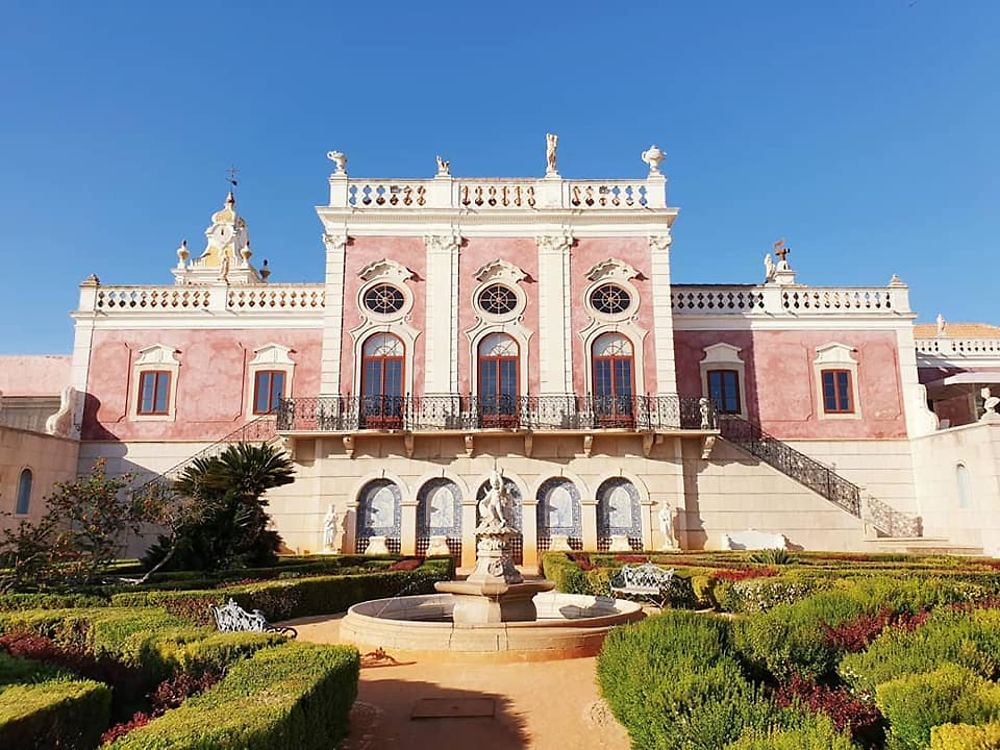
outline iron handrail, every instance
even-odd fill
[[[470,396],[449,394],[425,396],[341,395],[282,399],[278,408],[277,431],[314,431],[347,432],[366,429],[418,431],[503,429],[510,430],[581,430],[620,429],[642,432],[689,429],[698,430],[715,430],[715,409],[707,399],[674,395],[634,396],[553,395],[549,396]]]

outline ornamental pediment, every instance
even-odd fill
[[[179,364],[179,360],[176,356],[177,350],[173,347],[161,344],[157,344],[140,349],[133,365],[175,365]]]
[[[634,278],[638,276],[639,272],[629,264],[619,259],[609,258],[593,266],[586,274],[586,278],[591,281],[597,281],[607,279],[614,279],[625,280]]]
[[[474,277],[477,281],[484,283],[490,281],[506,281],[510,283],[515,284],[525,279],[527,275],[523,270],[507,261],[498,258],[485,264],[475,272]]]
[[[371,281],[377,279],[392,280],[401,283],[413,277],[413,272],[401,264],[393,260],[385,258],[375,261],[365,266],[358,272],[358,276],[364,281]]]

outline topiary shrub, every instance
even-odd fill
[[[966,724],[945,724],[931,729],[930,750],[995,750],[1000,747],[1000,721],[996,721],[980,726],[973,726]]]
[[[257,652],[253,657],[235,664],[215,687],[129,733],[108,746],[112,750],[148,750],[152,748],[171,748],[175,750],[202,748],[240,748],[244,750],[322,750],[332,747],[347,733],[349,710],[356,696],[360,662],[357,650],[349,647],[291,643]]]
[[[970,669],[953,664],[944,664],[931,672],[907,676],[879,685],[876,690],[876,702],[889,723],[890,746],[899,750],[921,750],[928,747],[933,727],[947,723],[962,723],[978,724],[1000,716],[1000,685],[985,680]]]
[[[727,622],[719,618],[682,611],[669,611],[636,624],[617,629],[608,635],[598,659],[598,683],[612,710],[628,731],[634,747],[668,750],[688,748],[719,748],[738,738],[746,727],[764,727],[774,718],[776,709],[745,677],[731,653]]]
[[[799,725],[793,728],[751,729],[738,740],[726,746],[726,750],[855,750],[856,746],[847,735],[837,730],[833,723],[825,716],[804,717]]]
[[[541,563],[542,573],[546,578],[555,582],[557,590],[564,593],[583,594],[591,594],[590,585],[587,580],[586,572],[564,552],[549,552],[543,554]]]
[[[791,604],[830,586],[830,582],[810,577],[790,575],[775,577],[755,575],[748,577],[721,577],[714,590],[716,601],[724,611],[741,614],[750,614],[765,612],[783,604]]]
[[[911,631],[903,629],[889,629],[873,641],[866,651],[844,656],[838,667],[839,676],[857,690],[873,693],[877,685],[907,675],[930,671],[947,661],[967,667],[986,679],[1000,678],[1000,610],[959,611],[947,609],[933,612],[924,625]]]

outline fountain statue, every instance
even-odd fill
[[[453,594],[456,598],[453,615],[454,623],[479,624],[536,620],[536,613],[533,597],[537,593],[555,588],[552,581],[525,582],[510,556],[510,539],[518,534],[513,516],[513,503],[504,485],[502,473],[494,468],[490,476],[488,490],[478,506],[480,522],[475,531],[477,536],[476,566],[465,581],[436,582],[435,587],[439,592]]]

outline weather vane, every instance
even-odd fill
[[[227,171],[228,178],[227,180],[233,188],[238,185],[236,178],[238,171],[235,166],[231,166]]]

